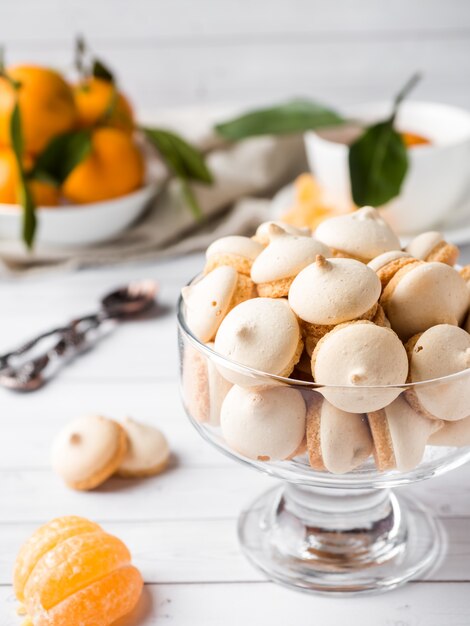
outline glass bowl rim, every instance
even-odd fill
[[[236,362],[222,355],[197,338],[188,327],[184,313],[184,301],[180,292],[177,304],[177,320],[179,328],[186,338],[201,352],[209,359],[217,362],[222,366],[254,378],[264,379],[269,382],[316,390],[325,389],[348,390],[348,394],[353,390],[378,390],[397,389],[404,390],[430,386],[455,381],[470,375],[470,368],[445,376],[417,382],[407,382],[399,384],[381,385],[328,385],[291,378],[264,372]],[[191,285],[200,274],[197,274],[187,285]]]

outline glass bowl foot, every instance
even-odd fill
[[[242,549],[250,561],[274,581],[302,591],[347,595],[380,592],[392,589],[429,571],[437,562],[443,551],[443,534],[439,523],[427,509],[408,497],[397,495],[386,489],[344,491],[335,489],[305,487],[288,483],[262,494],[240,517],[238,528]]]

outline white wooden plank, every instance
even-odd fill
[[[440,0],[416,0],[412,3],[402,0],[396,0],[393,4],[368,0],[357,0],[353,3],[343,0],[327,3],[316,0],[282,0],[269,4],[264,0],[250,0],[249,8],[240,0],[226,0],[222,3],[211,0],[200,0],[196,3],[186,0],[140,0],[130,3],[123,0],[102,0],[98,3],[75,0],[22,0],[6,3],[3,9],[1,36],[3,41],[32,41],[44,43],[63,41],[77,32],[82,32],[94,40],[134,41],[148,38],[164,43],[178,42],[187,38],[194,39],[208,38],[220,40],[231,37],[294,35],[298,36],[340,33],[344,36],[352,33],[373,35],[378,30],[382,36],[389,33],[397,36],[441,33],[448,31],[458,31],[470,26],[470,13],[467,3],[455,0],[444,3]],[[40,22],[41,28],[34,27]]]
[[[268,477],[232,464],[231,466],[211,468],[173,468],[159,476],[140,480],[113,478],[93,492],[81,493],[69,490],[51,470],[0,470],[1,497],[0,522],[28,520],[41,521],[66,514],[76,514],[91,518],[118,521],[173,519],[199,519],[233,517],[261,491],[275,484]]]
[[[274,481],[259,473],[234,463],[223,467],[177,467],[159,476],[139,481],[113,478],[93,492],[79,493],[67,489],[51,470],[39,469],[0,470],[1,497],[0,522],[9,522],[25,520],[43,521],[65,514],[77,514],[87,517],[112,521],[225,518],[237,516],[242,508],[250,503],[262,490],[274,485]],[[426,504],[440,517],[470,517],[470,465],[438,478],[403,488]]]
[[[224,466],[231,463],[227,458],[216,451],[199,436],[189,422],[183,408],[177,381],[121,384],[95,381],[91,382],[68,381],[61,379],[56,383],[48,386],[31,396],[12,393],[4,390],[0,391],[1,416],[4,421],[0,428],[0,469],[49,468],[49,458],[52,441],[62,427],[71,420],[82,415],[97,413],[119,420],[127,415],[159,427],[166,435],[179,467]]]
[[[467,626],[470,619],[470,606],[468,600],[470,584],[426,583],[412,584],[386,595],[336,599],[303,594],[268,583],[246,584],[222,584],[213,585],[150,585],[146,587],[138,607],[132,614],[116,623],[115,626],[156,626],[162,624],[171,624],[175,626],[220,626],[221,622],[226,626],[236,626],[258,624],[262,626],[285,626],[285,624],[304,623],[309,625],[334,626],[345,623],[357,626]],[[16,614],[16,603],[11,587],[0,588],[0,616],[3,626],[18,626],[20,620]]]
[[[414,93],[414,97],[466,105],[470,103],[469,89],[461,77],[469,74],[470,64],[468,36],[437,40],[374,40],[365,35],[353,41],[310,38],[306,41],[295,38],[289,42],[277,41],[228,42],[217,45],[187,43],[176,47],[161,47],[145,41],[136,46],[124,47],[106,43],[97,46],[101,55],[118,71],[123,88],[140,109],[206,102],[238,102],[244,104],[268,102],[295,96],[310,96],[339,107],[363,100],[390,98],[414,70],[421,70],[425,77]],[[14,63],[31,59],[69,69],[70,45],[55,48],[35,47],[26,42],[10,44],[9,57]]]
[[[236,518],[224,520],[179,520],[152,522],[105,523],[105,529],[123,540],[132,552],[133,561],[140,570],[147,583],[241,582],[264,580],[264,576],[252,567],[240,551],[236,530]],[[442,521],[448,537],[448,547],[442,563],[438,569],[432,572],[429,579],[435,581],[470,581],[470,540],[468,530],[468,519],[456,519],[450,518]],[[35,531],[37,524],[0,524],[0,585],[11,584],[11,574],[19,547]]]

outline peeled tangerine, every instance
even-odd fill
[[[121,540],[106,533],[99,525],[79,517],[69,516],[56,519],[38,529],[24,545],[17,558],[14,573],[14,587],[17,598],[23,604],[33,626],[107,626],[133,609],[137,603],[141,594],[143,583],[140,572],[131,564],[131,555]]]

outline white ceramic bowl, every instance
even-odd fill
[[[470,220],[470,204],[462,202],[470,192],[470,112],[449,105],[423,102],[403,102],[398,113],[396,123],[397,129],[422,135],[430,140],[432,144],[416,146],[408,150],[410,166],[400,195],[382,207],[383,216],[399,234],[411,234],[438,226],[450,217],[454,217],[460,206],[464,204],[467,216]],[[305,134],[306,150],[310,167],[318,181],[325,190],[331,200],[341,206],[350,206],[352,201],[349,174],[347,145],[330,140],[312,131]],[[368,123],[384,120],[390,113],[391,103],[377,102],[350,108],[346,113],[352,118]]]
[[[78,205],[67,205],[55,207],[41,207],[36,210],[38,224],[35,243],[51,247],[84,246],[95,244],[112,239],[128,228],[143,212],[150,202],[155,196],[159,186],[159,182],[150,182],[133,192],[120,197],[100,202]],[[12,240],[17,241],[21,239],[22,225],[22,208],[14,205],[0,204],[0,240]]]

